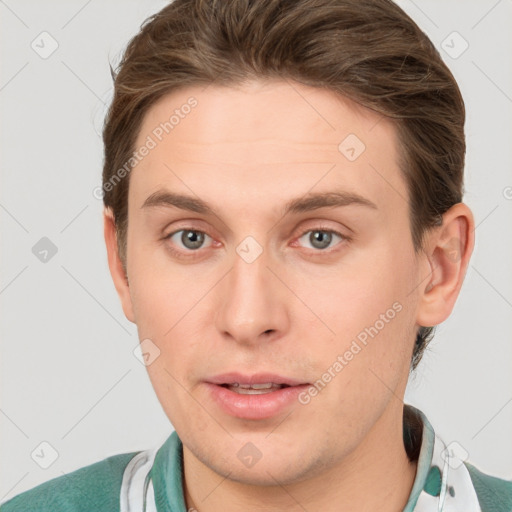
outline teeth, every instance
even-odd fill
[[[227,388],[231,390],[240,394],[263,394],[275,391],[275,390],[282,389],[283,385],[271,383],[255,384],[250,385],[248,384],[243,384],[235,383],[231,385],[228,385]]]
[[[244,389],[269,389],[274,386],[278,386],[278,385],[271,383],[265,383],[261,384],[251,384],[253,385],[247,384],[239,384],[240,387]]]

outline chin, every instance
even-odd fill
[[[217,473],[227,478],[232,481],[245,485],[272,487],[278,485],[289,485],[293,483],[299,482],[311,476],[310,472],[308,468],[301,468],[296,465],[292,469],[288,463],[286,467],[281,464],[264,463],[261,459],[255,466],[248,468],[241,468],[238,461],[221,468],[211,468]]]
[[[279,450],[271,447],[263,448],[259,454],[254,449],[254,445],[249,442],[238,449],[234,450],[229,458],[223,459],[213,458],[214,464],[210,466],[212,470],[232,480],[246,485],[265,486],[288,485],[305,480],[320,472],[326,469],[322,461],[306,460],[303,453],[308,450],[298,450],[293,446],[286,450]],[[247,455],[254,451],[254,459],[247,458]]]

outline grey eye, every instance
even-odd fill
[[[167,237],[171,240],[181,233],[178,239],[181,244],[185,249],[194,250],[201,248],[204,243],[206,238],[210,238],[208,235],[200,231],[187,229],[182,229],[171,234]],[[174,241],[176,244],[176,239]]]
[[[328,248],[333,240],[333,237],[338,237],[340,240],[344,238],[339,234],[333,231],[323,230],[310,230],[303,234],[300,238],[303,238],[307,236],[307,239],[314,249],[324,249]]]

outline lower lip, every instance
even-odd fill
[[[298,395],[311,386],[308,384],[300,385],[283,388],[267,393],[261,394],[240,394],[219,385],[210,383],[206,383],[210,393],[217,404],[228,414],[241,419],[258,420],[270,418],[281,412],[291,405],[298,402]]]

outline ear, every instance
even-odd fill
[[[128,320],[135,323],[135,317],[133,310],[128,280],[123,267],[119,254],[115,224],[113,214],[110,208],[105,208],[103,213],[104,223],[104,234],[108,258],[108,263],[113,282],[119,296],[124,313]]]
[[[444,214],[442,225],[431,230],[426,236],[424,253],[425,261],[429,275],[422,284],[416,322],[420,326],[435,326],[446,320],[451,313],[460,291],[474,246],[474,232],[475,228],[473,215],[468,206],[463,203],[457,203]]]

